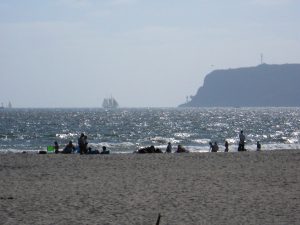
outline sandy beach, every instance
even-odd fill
[[[247,152],[233,153],[200,153],[178,154],[122,154],[100,155],[61,155],[49,154],[45,155],[31,154],[0,154],[0,224],[5,225],[24,224],[87,225],[155,225],[158,213],[162,214],[160,225],[226,224],[264,224],[290,224],[300,224],[300,150],[287,150],[282,151]]]

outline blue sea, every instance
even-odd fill
[[[153,145],[165,151],[168,141],[172,143],[174,151],[179,143],[192,152],[209,152],[209,141],[218,142],[220,151],[224,151],[224,140],[229,141],[229,151],[237,151],[239,131],[243,130],[246,137],[246,150],[255,151],[257,141],[261,142],[263,150],[300,149],[300,108],[152,108],[122,109],[108,110],[96,109],[0,109],[0,152],[35,152],[46,149],[50,145],[57,141],[62,149],[70,140],[77,144],[77,140],[81,133],[85,133],[88,137],[88,142],[90,147],[101,150],[101,146],[106,146],[113,153],[130,153],[142,147]]]

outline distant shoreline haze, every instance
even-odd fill
[[[300,107],[300,102],[299,98],[300,94],[300,90],[299,86],[300,82],[300,64],[292,64],[274,65],[262,64],[255,67],[250,67],[222,70],[217,70],[213,71],[206,76],[204,80],[203,86],[198,89],[197,93],[193,96],[185,103],[180,105],[179,107]]]

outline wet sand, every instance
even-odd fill
[[[30,154],[0,154],[0,224],[11,225],[17,224],[30,225],[36,224],[75,225],[79,224],[94,225],[155,225],[158,213],[162,214],[160,225],[227,224],[233,225],[250,224],[273,224],[300,224],[300,150],[287,150],[285,151],[274,151],[227,153],[156,154],[82,155],[60,155],[50,154],[46,155]]]

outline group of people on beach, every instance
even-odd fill
[[[98,149],[94,150],[89,146],[88,145],[87,137],[88,136],[83,133],[82,132],[80,136],[78,139],[78,144],[76,148],[72,141],[68,141],[70,142],[64,147],[62,151],[60,151],[60,148],[57,141],[54,142],[54,151],[57,155],[59,153],[66,154],[76,153],[85,154],[108,154],[111,152],[105,148],[107,147],[103,145],[101,153]],[[152,145],[151,146],[142,148],[134,152],[135,153],[163,153],[163,152],[160,148],[156,148],[154,147],[156,146]],[[246,151],[245,146],[245,141],[246,139],[243,130],[241,130],[239,136],[239,140],[238,151]],[[217,142],[211,143],[213,142],[209,142],[210,152],[217,152],[219,151],[219,147]],[[189,151],[179,144],[174,152],[175,153],[188,153]],[[169,142],[166,148],[165,153],[172,153],[172,146],[171,142]],[[225,145],[224,143],[225,148],[224,152],[228,152],[229,150],[229,145],[228,141],[225,140]],[[261,151],[261,145],[259,141],[257,141],[257,151]]]
[[[243,130],[241,130],[239,134],[239,140],[238,151],[246,151],[245,146],[245,140],[246,140]],[[214,144],[211,142],[209,142],[210,148],[210,152],[218,152],[219,148],[217,142],[214,142]],[[229,145],[228,141],[225,140],[225,145],[224,143],[225,148],[224,152],[228,152],[229,150]],[[261,151],[261,145],[259,141],[257,141],[257,151]]]
[[[245,145],[246,141],[246,139],[243,130],[241,130],[239,134],[239,140],[238,151],[246,151]],[[209,152],[217,152],[219,151],[219,147],[217,142],[215,140],[214,144],[213,142],[209,142]],[[177,150],[176,149],[175,153],[185,153],[190,152],[181,146],[183,145],[178,145]],[[166,149],[165,153],[171,153],[172,151],[172,146],[170,142],[169,142]],[[224,152],[229,152],[229,144],[227,140],[225,140],[224,147],[225,147]],[[261,151],[261,145],[259,141],[257,141],[257,151]],[[153,150],[152,152],[150,151],[148,152],[143,149],[142,150],[142,151],[138,153],[153,153]],[[155,150],[154,146],[153,147]]]
[[[162,153],[164,152],[159,148],[155,148],[154,145],[149,146],[151,147],[146,147],[139,149],[133,153]],[[175,153],[187,153],[190,152],[181,145],[178,145],[177,150],[176,149]],[[165,151],[165,153],[172,153],[172,146],[171,142],[169,142]]]
[[[82,132],[80,136],[78,139],[78,144],[77,149],[71,140],[64,148],[61,152],[59,149],[60,148],[57,141],[54,142],[54,151],[56,154],[60,153],[64,154],[79,153],[82,155],[83,154],[108,154],[111,152],[105,148],[107,147],[103,145],[101,153],[98,149],[94,150],[90,147],[88,146],[87,135],[86,135],[83,133]]]

